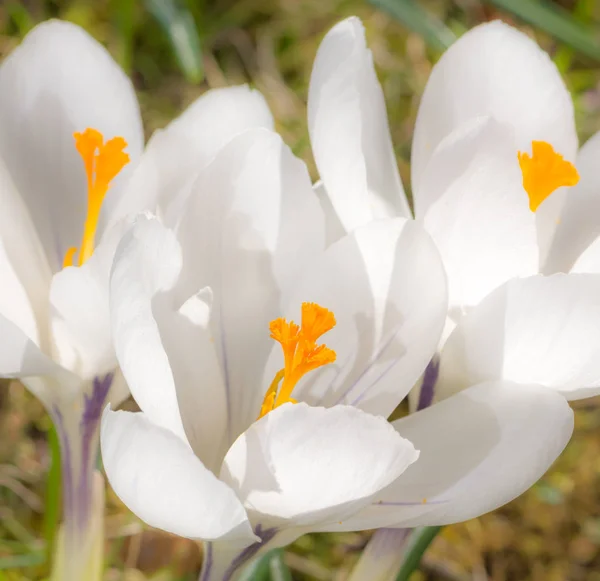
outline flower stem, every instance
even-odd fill
[[[104,484],[102,476],[95,469],[99,445],[100,418],[112,381],[112,374],[94,379],[89,393],[82,393],[81,405],[64,406],[64,411],[56,407],[51,411],[60,445],[61,477],[63,496],[63,518],[55,548],[51,581],[101,581],[103,566],[103,540]],[[82,412],[74,413],[78,408]]]
[[[407,581],[411,575],[418,567],[421,561],[423,555],[433,540],[441,530],[442,526],[430,526],[428,527],[422,527],[414,530],[409,541],[401,568],[396,578],[396,581]]]

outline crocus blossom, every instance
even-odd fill
[[[485,379],[540,383],[574,397],[596,394],[600,388],[600,358],[596,368],[588,360],[600,347],[593,328],[597,321],[596,276],[559,275],[539,277],[555,232],[557,212],[562,208],[565,195],[577,196],[577,187],[569,189],[580,177],[573,163],[577,147],[572,101],[554,65],[543,51],[525,35],[498,21],[476,27],[458,40],[437,63],[426,86],[417,117],[412,154],[412,185],[415,215],[436,242],[447,274],[449,291],[448,321],[444,341],[455,326],[485,314],[489,325],[483,331],[489,339],[478,353],[482,360],[497,360],[486,373],[474,374],[462,388]],[[357,19],[349,19],[332,28],[319,48],[311,80],[308,112],[312,143],[325,194],[346,232],[384,213],[389,216],[406,205],[399,177],[378,182],[371,176],[397,175],[381,91],[365,41],[363,27]],[[508,373],[509,352],[524,347],[539,350],[538,356],[522,358],[527,373]],[[519,323],[508,333],[510,310],[519,308]],[[375,166],[371,153],[377,147],[386,149]],[[578,349],[567,337],[579,336]],[[544,340],[555,346],[544,350]],[[570,373],[555,373],[557,366]]]
[[[432,236],[440,252],[448,280],[449,305],[447,322],[439,349],[412,395],[415,409],[436,405],[406,419],[416,423],[419,416],[436,412],[456,398],[483,383],[506,389],[506,401],[523,396],[525,388],[557,392],[571,400],[600,393],[600,278],[593,274],[540,276],[560,270],[551,266],[557,244],[572,252],[564,235],[560,244],[561,215],[571,211],[564,198],[577,196],[582,163],[575,166],[577,142],[571,98],[553,62],[530,38],[505,24],[495,22],[475,27],[450,47],[433,69],[419,108],[412,147],[411,180],[415,217]],[[322,181],[316,186],[326,209],[333,240],[379,217],[411,216],[395,162],[383,97],[360,21],[353,17],[336,25],[324,38],[314,64],[309,93],[308,120],[315,161]],[[376,544],[367,551],[354,579],[359,579],[365,570],[381,570],[381,579],[394,579],[398,564],[390,547],[403,535],[393,532],[376,536]],[[429,518],[412,520],[391,510],[386,527],[404,527],[419,524],[441,524],[445,503],[434,505],[428,500]],[[514,453],[537,459],[539,451],[516,441]],[[503,469],[502,479],[523,483],[522,473]],[[506,403],[492,397],[488,402],[498,414]],[[474,461],[472,475],[487,465],[483,457]],[[395,501],[406,498],[393,485],[388,492]],[[412,471],[416,470],[424,455],[423,448],[409,436],[422,455]],[[578,270],[596,272],[589,262]],[[456,407],[456,422],[464,421]]]
[[[52,20],[36,27],[0,66],[0,269],[3,281],[0,296],[0,377],[18,378],[44,403],[57,428],[62,451],[65,530],[60,539],[69,558],[56,557],[64,569],[54,576],[62,581],[80,581],[100,574],[100,569],[88,576],[90,559],[97,532],[90,532],[91,523],[101,521],[101,515],[91,515],[94,505],[102,512],[102,503],[94,501],[93,472],[98,444],[100,414],[112,390],[113,401],[126,391],[111,344],[108,302],[108,277],[114,251],[130,212],[149,208],[175,220],[178,199],[185,196],[186,184],[234,134],[250,126],[272,126],[272,118],[260,94],[243,87],[213,91],[198,99],[181,117],[154,135],[143,154],[144,141],[138,103],[131,83],[106,50],[78,26]]]
[[[365,529],[404,522],[406,526],[462,520],[491,509],[521,493],[542,474],[568,441],[572,428],[572,413],[563,397],[539,386],[498,381],[479,384],[423,411],[389,424],[386,419],[421,376],[437,347],[447,313],[445,276],[435,245],[420,224],[405,218],[383,219],[359,226],[329,246],[325,241],[325,217],[304,166],[272,132],[251,129],[230,142],[198,176],[185,203],[181,221],[171,231],[152,216],[140,216],[118,246],[111,276],[111,318],[117,358],[141,413],[105,411],[102,423],[102,455],[108,479],[118,496],[146,523],[180,535],[207,541],[201,581],[235,579],[241,566],[267,548],[287,544],[305,532]],[[497,478],[499,467],[515,478]]]

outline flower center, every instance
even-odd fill
[[[275,408],[288,402],[297,403],[291,396],[292,392],[297,383],[305,374],[322,366],[332,363],[336,360],[336,353],[324,344],[317,345],[316,341],[324,334],[332,329],[336,323],[334,314],[329,310],[314,303],[304,302],[301,308],[301,327],[292,321],[288,322],[283,318],[274,319],[270,324],[271,338],[280,343],[284,357],[284,367],[277,373],[265,395],[261,409],[259,419]]]
[[[532,141],[532,153],[531,157],[527,152],[518,152],[518,158],[523,177],[523,186],[529,195],[531,211],[535,212],[541,203],[557,189],[563,186],[572,186],[578,183],[579,175],[574,165],[566,160],[559,153],[555,152],[551,144],[543,141]]]
[[[123,137],[115,137],[105,142],[102,134],[94,129],[88,128],[82,133],[74,132],[75,145],[84,163],[87,179],[87,190],[88,204],[81,245],[79,249],[78,265],[80,266],[91,257],[94,249],[94,242],[102,203],[112,181],[130,160],[129,155],[123,151],[127,144]],[[67,250],[63,262],[63,267],[72,266],[74,257],[77,251],[77,247],[72,247]]]

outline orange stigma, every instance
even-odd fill
[[[551,144],[543,141],[532,141],[532,156],[525,152],[518,152],[518,158],[523,177],[523,186],[529,196],[531,211],[535,212],[541,203],[557,189],[563,186],[572,186],[578,183],[579,175],[574,165],[563,158],[559,153],[555,152]]]
[[[87,179],[87,194],[88,200],[87,211],[81,245],[79,249],[78,265],[80,266],[88,260],[93,253],[95,237],[102,204],[111,182],[130,160],[129,155],[123,151],[127,145],[126,141],[121,137],[115,137],[105,142],[102,134],[94,129],[88,128],[82,133],[74,132],[75,146],[83,161]],[[77,248],[72,247],[67,250],[63,262],[63,267],[73,266]]]
[[[276,375],[265,395],[261,409],[259,419],[275,408],[289,402],[296,403],[291,397],[292,392],[298,382],[305,374],[322,366],[332,363],[336,360],[336,352],[323,344],[317,345],[316,341],[324,334],[332,329],[336,323],[334,314],[329,310],[314,303],[304,302],[302,306],[300,327],[292,321],[288,322],[283,318],[274,319],[270,324],[271,338],[279,342],[282,348],[284,357],[284,367]]]

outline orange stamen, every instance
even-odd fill
[[[293,390],[301,378],[309,372],[336,360],[336,352],[322,344],[317,346],[316,341],[324,334],[333,328],[336,324],[335,317],[331,311],[314,303],[302,303],[301,327],[292,321],[288,322],[283,318],[274,319],[270,324],[271,337],[281,344],[284,357],[284,368],[278,372],[266,393],[260,412],[259,418],[285,403],[295,403],[295,400],[291,397]]]
[[[103,135],[95,129],[88,128],[82,133],[74,132],[75,146],[83,161],[87,179],[88,205],[81,245],[79,249],[79,256],[78,265],[80,266],[91,257],[94,249],[95,236],[101,209],[103,201],[112,181],[129,161],[129,155],[123,151],[127,145],[126,141],[121,137],[114,137],[105,143]],[[73,247],[66,252],[63,263],[64,267],[73,265],[77,249]]]
[[[578,183],[579,176],[575,166],[554,150],[551,144],[543,141],[532,141],[532,156],[525,152],[518,152],[518,158],[523,177],[523,186],[529,195],[531,211],[535,212],[541,203],[557,189],[563,186],[572,186]]]

